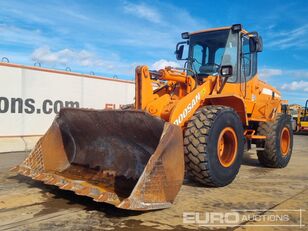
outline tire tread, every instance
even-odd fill
[[[208,164],[209,153],[206,152],[206,148],[208,144],[208,140],[207,138],[209,135],[212,127],[217,116],[225,111],[233,111],[236,116],[237,114],[239,121],[240,119],[236,112],[232,108],[224,106],[204,106],[197,111],[191,118],[188,122],[184,134],[184,148],[186,168],[187,168],[189,174],[198,182],[208,186],[215,187],[222,186],[213,179],[211,170],[209,169]]]

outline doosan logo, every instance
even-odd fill
[[[179,125],[182,123],[182,122],[187,116],[195,106],[201,99],[201,96],[200,91],[187,106],[175,121],[174,124]]]

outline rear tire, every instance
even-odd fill
[[[237,174],[241,164],[244,148],[243,125],[237,113],[231,108],[223,106],[206,106],[199,109],[189,121],[184,133],[184,148],[186,169],[191,176],[198,182],[208,186],[218,187],[227,185],[233,181]]]
[[[257,150],[257,155],[260,163],[267,167],[277,168],[281,168],[286,167],[291,157],[293,146],[293,136],[292,127],[289,115],[283,114],[279,114],[274,122],[260,122],[258,129],[258,134],[267,136],[264,142],[259,142],[257,145],[258,148],[264,148],[264,150]]]

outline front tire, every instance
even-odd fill
[[[194,180],[205,185],[210,186],[218,187],[227,185],[233,181],[237,174],[241,165],[244,148],[243,125],[237,113],[231,108],[223,106],[206,106],[199,109],[189,121],[184,134],[184,148],[186,168]]]
[[[263,135],[267,137],[264,142],[257,143],[257,148],[263,148],[263,150],[257,150],[257,155],[260,163],[267,167],[278,168],[282,168],[287,166],[290,160],[292,152],[293,146],[293,136],[292,127],[289,115],[285,114],[279,114],[274,122],[260,122],[258,129],[258,134]]]

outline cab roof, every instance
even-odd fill
[[[189,35],[197,34],[206,32],[215,31],[223,30],[227,30],[232,28],[232,26],[226,26],[224,27],[212,28],[201,30],[196,31],[192,32],[189,33]],[[242,29],[241,32],[245,34],[249,33],[245,30],[243,29]]]

